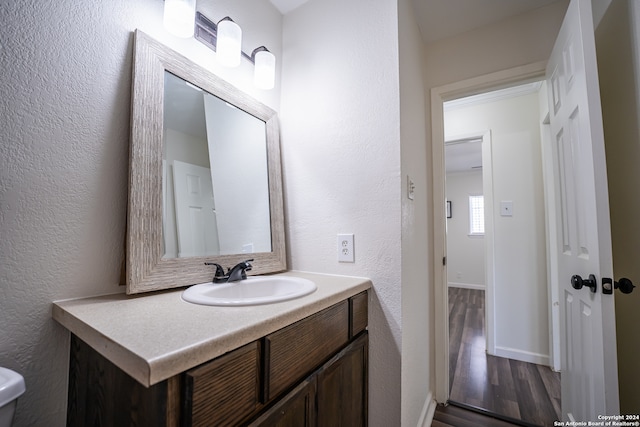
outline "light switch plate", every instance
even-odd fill
[[[501,216],[509,217],[513,216],[513,202],[511,201],[501,201],[500,208]]]

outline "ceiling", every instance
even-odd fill
[[[273,5],[284,15],[290,11],[294,9],[307,2],[309,0],[270,0]]]
[[[519,15],[562,0],[411,0],[424,43],[428,43],[454,36]],[[458,142],[446,145],[447,172],[457,172],[481,169],[481,144],[477,142]],[[462,99],[444,106],[447,108],[457,108],[507,97],[522,95],[528,92],[536,90],[540,87],[534,84],[495,93]],[[270,0],[273,5],[284,15],[310,0]]]
[[[482,138],[470,138],[472,139],[449,142],[445,142],[445,161],[446,173],[482,171]]]
[[[524,13],[562,0],[411,0],[422,36],[425,43],[430,43],[434,41],[450,37]],[[269,0],[284,15],[310,0]]]
[[[206,139],[206,124],[204,108],[204,100],[202,90],[169,73],[165,73],[165,107],[164,114],[166,127],[202,139]]]
[[[513,16],[533,10],[561,0],[412,0],[417,20],[424,42],[427,43],[453,36],[478,28],[495,23]]]

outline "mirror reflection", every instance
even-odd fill
[[[164,101],[162,175],[163,258],[176,258],[261,252],[272,251],[267,153],[266,122],[236,107],[165,70],[164,77]]]

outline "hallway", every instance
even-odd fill
[[[449,287],[450,381],[450,400],[483,409],[515,419],[542,426],[550,425],[561,417],[560,396],[560,374],[552,371],[549,367],[490,355],[486,353],[484,330],[485,320],[484,291]]]

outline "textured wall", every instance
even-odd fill
[[[284,56],[281,118],[286,207],[290,264],[294,269],[370,277],[374,285],[370,307],[370,426],[400,426],[401,283],[400,129],[399,118],[397,14],[394,2],[312,0],[285,16],[283,38]],[[336,237],[338,233],[355,233],[355,264],[337,263]]]
[[[60,299],[118,292],[125,228],[127,184],[132,43],[132,30],[139,28],[204,65],[277,110],[279,106],[279,89],[263,92],[252,87],[250,66],[246,61],[236,70],[223,69],[215,64],[214,54],[196,41],[176,39],[161,29],[163,0],[111,0],[106,2],[13,0],[0,1],[0,271],[0,364],[25,375],[27,391],[18,403],[17,426],[61,426],[65,424],[68,351],[68,333],[51,319],[51,302]],[[223,16],[230,13],[244,28],[247,50],[265,43],[280,58],[281,16],[268,2],[207,0],[199,2],[198,8],[210,8]]]
[[[430,231],[432,202],[428,190],[431,184],[430,151],[426,141],[426,101],[428,97],[422,77],[424,47],[410,0],[399,0],[398,4],[399,74],[401,150],[400,201],[402,209],[401,245],[402,249],[402,325],[401,426],[419,426],[426,415],[427,408],[430,403],[434,375],[433,350],[433,295],[432,274],[433,270],[431,248],[432,235]],[[413,201],[407,197],[408,176],[415,184]]]

